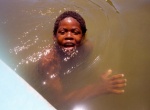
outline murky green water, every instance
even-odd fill
[[[111,95],[101,96],[91,100],[85,103],[85,106],[90,110],[150,110],[150,79],[150,74],[149,70],[150,60],[150,16],[150,0],[143,0],[139,1],[135,0],[128,0],[124,1],[116,0],[72,0],[7,0],[0,0],[0,58],[5,62],[36,89],[40,90],[41,87],[37,85],[38,81],[36,78],[36,65],[40,55],[43,48],[49,44],[52,44],[52,36],[53,24],[57,16],[61,13],[66,10],[73,10],[78,12],[84,17],[87,24],[88,32],[87,37],[94,45],[94,51],[92,55],[93,60],[97,61],[94,63],[97,67],[93,67],[92,78],[96,76],[102,72],[110,68],[116,73],[124,73],[128,81],[126,89],[125,94],[121,95]],[[83,81],[78,81],[79,85]],[[93,81],[96,79],[88,79]],[[95,59],[100,57],[100,60]],[[82,80],[87,80],[85,75],[86,78]]]

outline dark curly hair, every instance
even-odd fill
[[[83,35],[84,36],[86,32],[87,31],[85,22],[81,15],[74,11],[66,11],[59,16],[58,17],[55,22],[54,25],[53,34],[55,37],[59,26],[59,23],[64,19],[68,17],[71,17],[75,19],[79,22]]]

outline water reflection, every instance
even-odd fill
[[[15,0],[11,1],[7,0],[0,0],[0,9],[0,51],[1,49],[0,58],[3,60],[12,68],[16,70],[20,76],[21,76],[31,84],[35,88],[40,91],[41,88],[38,85],[36,75],[34,74],[36,70],[36,64],[43,54],[42,50],[48,45],[53,43],[52,40],[52,27],[54,21],[59,14],[67,10],[74,10],[78,12],[83,15],[87,23],[88,30],[87,37],[94,45],[94,51],[91,58],[94,63],[90,63],[87,70],[78,69],[85,73],[96,66],[93,65],[100,65],[100,67],[95,69],[91,72],[92,74],[88,80],[85,74],[78,79],[70,78],[78,83],[83,80],[87,82],[87,83],[94,80],[95,76],[99,75],[95,74],[110,68],[114,69],[116,72],[124,72],[129,80],[129,83],[127,87],[127,91],[124,96],[114,96],[110,96],[99,98],[92,100],[86,104],[91,110],[95,110],[99,109],[107,110],[111,109],[112,110],[132,110],[134,109],[139,110],[143,109],[145,110],[149,110],[149,82],[149,71],[148,71],[150,58],[149,47],[149,22],[149,0],[135,1],[136,0],[131,1],[93,0],[87,0],[83,1],[77,0],[43,0]],[[66,73],[70,73],[74,67],[73,65]],[[46,86],[46,81],[42,83]],[[56,75],[52,75],[51,78],[52,78]],[[68,58],[64,59],[67,60]]]
[[[111,11],[115,16],[116,12],[109,7],[114,5],[107,4],[111,2],[93,0],[79,1],[58,1],[24,1],[20,2],[21,6],[23,5],[23,7],[17,7],[18,12],[16,15],[15,11],[8,14],[9,17],[13,14],[13,21],[8,17],[7,25],[11,26],[7,29],[11,28],[11,32],[6,34],[6,35],[10,36],[12,33],[13,39],[8,41],[13,45],[9,49],[10,54],[14,56],[18,62],[15,66],[11,66],[25,79],[33,86],[49,101],[53,100],[57,102],[55,92],[51,92],[50,88],[47,87],[49,85],[49,81],[52,80],[56,83],[53,79],[58,78],[58,69],[53,71],[53,74],[45,73],[46,78],[47,79],[43,78],[41,83],[37,82],[39,81],[36,70],[32,69],[33,65],[32,64],[36,65],[40,58],[49,54],[52,48],[49,45],[53,44],[52,37],[52,24],[59,14],[67,10],[73,10],[80,13],[85,19],[87,23],[88,31],[87,39],[88,39],[92,42],[94,47],[94,51],[91,57],[91,61],[88,63],[86,57],[82,57],[86,55],[88,54],[83,52],[85,51],[80,51],[76,48],[73,53],[70,54],[70,52],[63,56],[63,61],[64,65],[63,65],[65,69],[61,71],[63,74],[61,77],[63,78],[62,82],[66,91],[65,90],[64,94],[74,89],[84,85],[84,86],[91,82],[91,79],[94,75],[94,79],[97,72],[94,72],[93,76],[91,76],[89,71],[95,67],[93,66],[100,64],[100,55],[108,40],[110,36],[109,32],[110,30],[110,18],[111,16],[107,13]],[[77,56],[81,57],[71,63],[72,58]],[[76,110],[85,109],[85,107],[80,107],[78,106],[74,108]],[[68,75],[73,72],[78,72],[73,76]],[[44,86],[48,88],[40,89],[44,87],[39,87],[40,84]],[[87,70],[82,64],[86,62]],[[10,4],[12,7],[16,7],[16,2],[15,4]],[[49,48],[44,51],[42,51],[44,48]],[[83,56],[78,56],[79,52]],[[17,27],[12,28],[14,24]],[[90,74],[90,78],[86,76]],[[8,5],[10,3],[4,2]],[[27,70],[29,71],[27,74]],[[19,26],[19,31],[18,29]],[[81,94],[76,94],[79,95]],[[64,108],[65,109],[68,107]]]
[[[24,30],[25,31],[20,34],[14,36],[16,42],[14,43],[15,45],[17,41],[17,46],[14,46],[16,47],[10,49],[9,52],[12,54],[16,54],[16,55],[20,54],[20,55],[24,52],[28,50],[28,51],[32,50],[35,46],[38,47],[38,52],[30,53],[32,55],[27,56],[24,58],[22,57],[20,61],[17,65],[17,67],[21,64],[27,64],[31,61],[32,62],[37,62],[41,55],[41,53],[39,50],[45,48],[44,42],[45,44],[52,43],[50,38],[45,36],[44,39],[42,34],[43,34],[46,29],[46,31],[50,30],[48,28],[52,29],[51,28],[50,25],[52,25],[51,22],[53,22],[56,18],[58,14],[55,13],[62,13],[63,11],[72,9],[71,7],[67,7],[67,4],[65,4],[59,9],[56,8],[58,7],[53,7],[51,3],[49,8],[49,6],[44,8],[38,8],[38,6],[42,7],[45,5],[47,5],[46,2],[42,1],[31,1],[33,3],[28,6],[27,5],[28,2],[31,2],[29,1],[22,1],[26,3],[26,7],[25,5],[24,8],[21,8],[20,12],[18,12],[16,18],[14,13],[14,21],[12,22],[18,21],[18,18],[17,17],[23,15],[28,17],[30,18],[26,19],[22,18],[19,20],[20,21],[26,21],[21,24],[25,26],[19,29],[21,30],[24,29]],[[79,12],[79,8],[81,13],[83,12],[82,10],[82,6],[78,5],[78,2],[72,1],[68,2],[70,3],[74,3],[73,7],[75,11]],[[100,42],[105,42],[107,38],[107,35],[103,35],[106,37]],[[28,22],[28,19],[32,19],[31,20],[34,22]],[[6,5],[10,4],[9,2],[5,1]],[[46,17],[46,21],[44,20],[41,21],[41,20],[40,19],[45,19]],[[34,6],[34,8],[30,8],[30,6]],[[16,33],[20,33],[19,30],[15,30],[19,32]],[[52,3],[57,4],[57,2],[54,2]],[[10,22],[13,20],[7,20]],[[102,29],[105,31],[106,31],[106,29]],[[44,44],[42,45],[37,45],[39,44]],[[15,6],[16,4],[11,5],[13,6],[13,5]],[[90,14],[89,17],[92,17]],[[52,2],[52,1],[49,1],[47,2]],[[34,20],[34,18],[36,19],[38,20]],[[16,71],[16,67],[14,67],[15,69]],[[13,44],[13,41],[9,41],[12,42]],[[15,3],[17,1],[13,2]],[[106,16],[104,15],[103,15],[104,17]],[[40,20],[40,22],[38,22],[39,20]],[[50,33],[49,32],[45,32],[48,33]],[[51,36],[53,35],[51,34],[50,34]],[[68,58],[64,59],[67,60],[67,59]],[[105,25],[107,26],[106,23]],[[27,27],[28,29],[25,28]],[[106,22],[107,24],[107,21]],[[18,36],[20,37],[17,37]],[[94,38],[93,39],[94,41]]]
[[[76,106],[72,109],[75,110],[88,110],[85,106],[81,105],[77,105],[79,106]]]

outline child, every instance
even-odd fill
[[[68,74],[72,74],[72,73],[75,69],[81,65],[83,65],[87,58],[90,54],[92,50],[92,46],[90,45],[89,41],[85,39],[85,35],[87,30],[86,27],[84,19],[77,13],[73,11],[67,11],[63,13],[62,13],[56,20],[53,31],[54,45],[45,50],[45,52],[39,63],[39,68],[41,75],[43,79],[43,84],[45,88],[49,88],[52,92],[47,95],[52,98],[50,98],[50,103],[54,104],[55,107],[58,108],[66,104],[74,104],[78,102],[86,100],[103,94],[110,93],[120,94],[124,93],[123,87],[125,87],[126,83],[126,79],[122,78],[125,76],[121,74],[114,75],[110,77],[112,70],[109,70],[101,76],[100,80],[81,88],[77,90],[71,91],[69,93],[65,93],[65,85],[63,85],[62,81],[64,76]],[[54,96],[49,96],[53,92]],[[74,74],[78,74],[76,73],[74,72]]]

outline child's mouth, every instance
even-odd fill
[[[74,55],[75,52],[76,54],[76,47],[75,43],[69,42],[68,42],[64,43],[64,45],[62,47],[63,52],[68,55]]]
[[[63,47],[65,49],[63,50],[69,51],[73,51],[76,47],[77,46],[73,43],[68,42],[70,43],[65,43]]]

